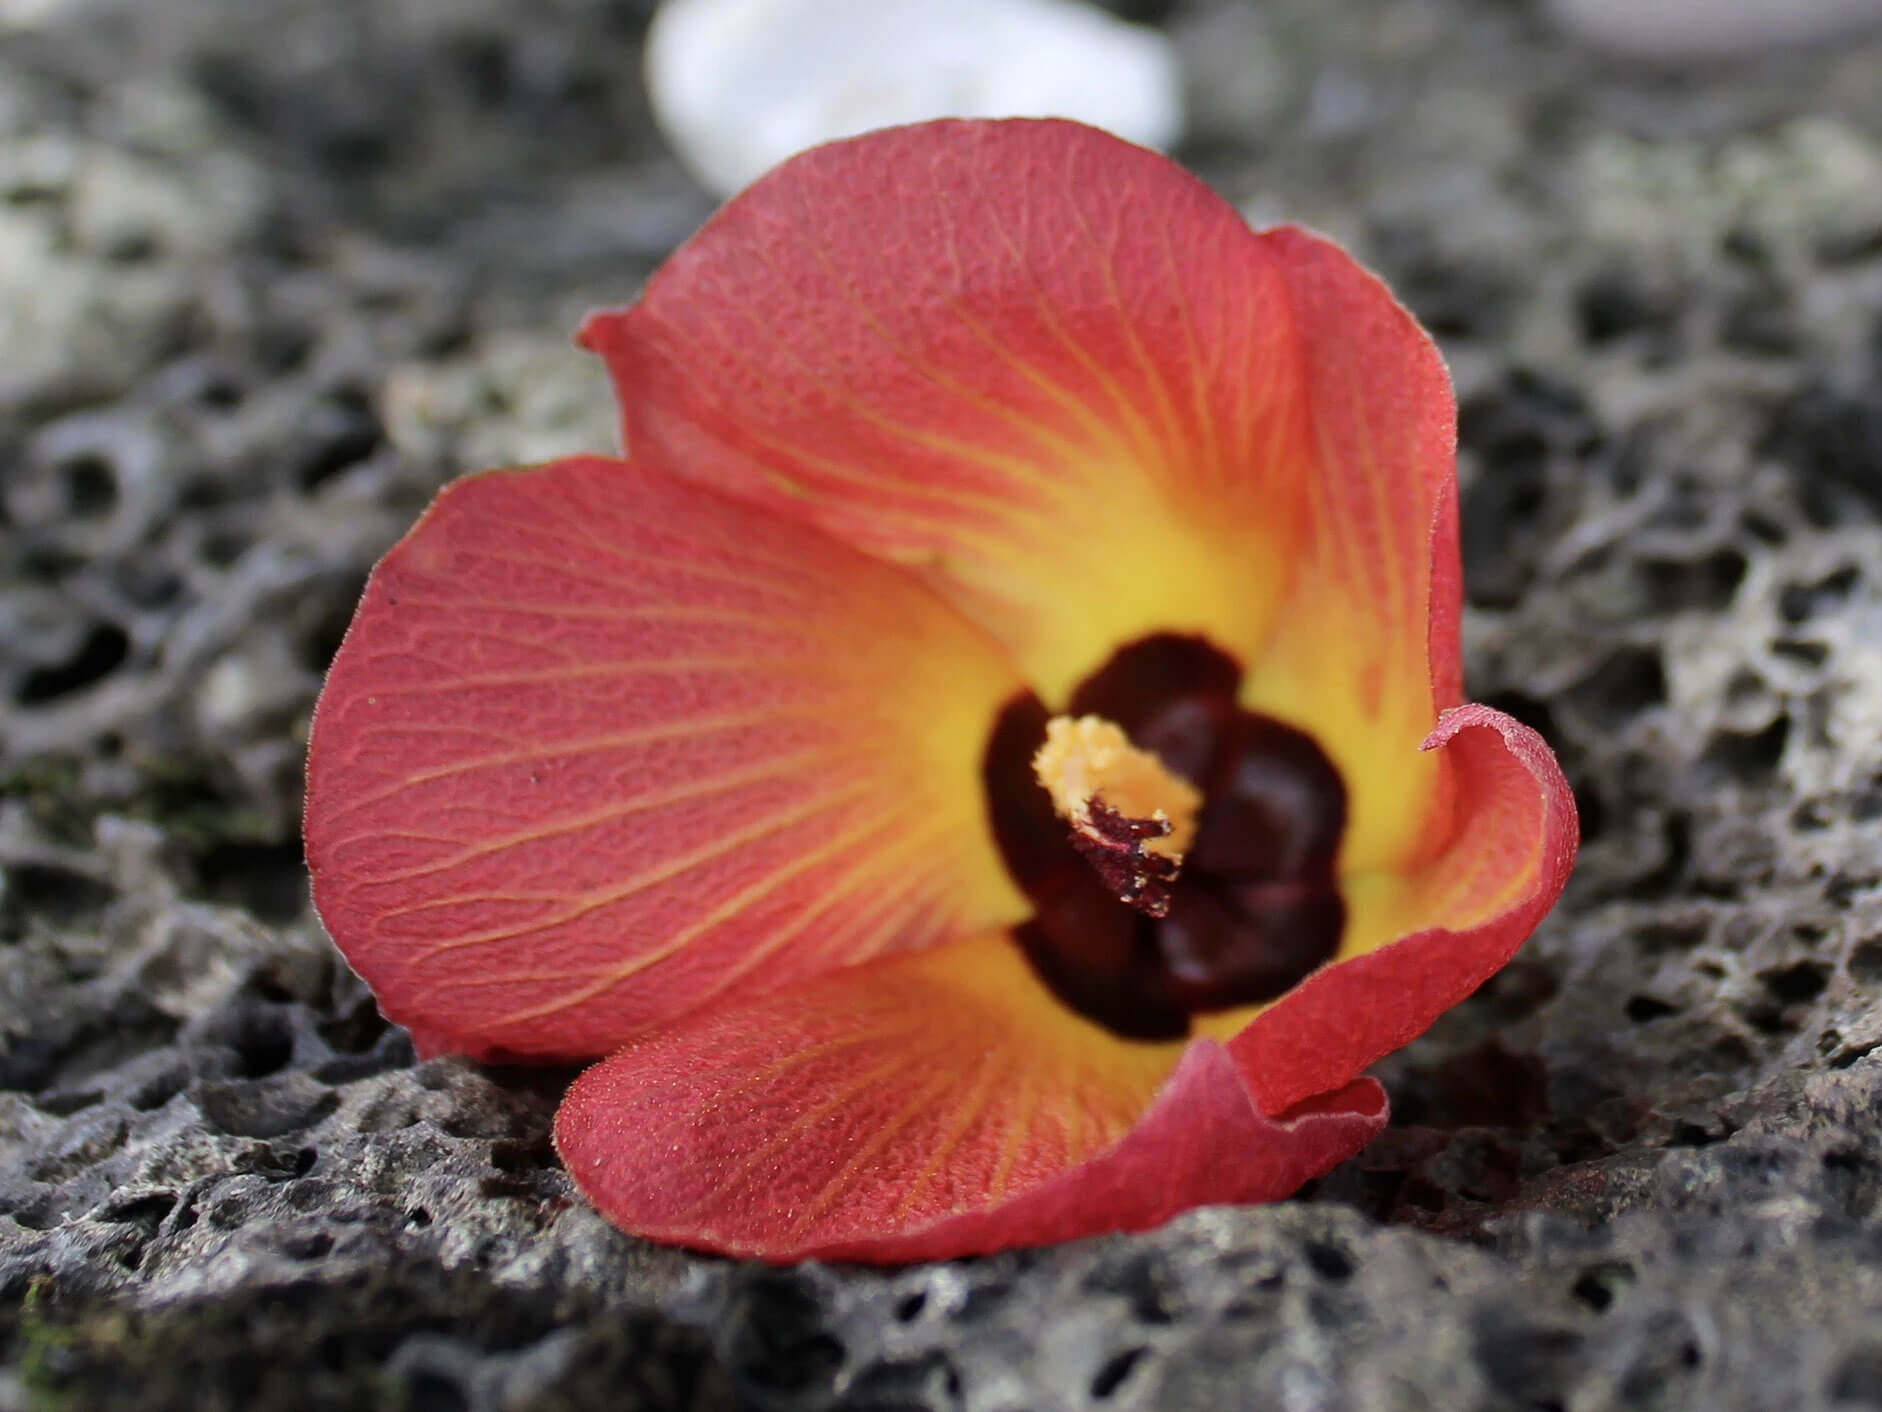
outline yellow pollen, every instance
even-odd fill
[[[1118,725],[1099,716],[1058,716],[1048,721],[1045,741],[1033,757],[1034,774],[1050,796],[1058,813],[1079,833],[1096,837],[1091,808],[1097,802],[1124,820],[1168,823],[1169,832],[1143,840],[1142,848],[1178,864],[1194,840],[1202,793],[1192,784],[1169,769],[1156,754],[1136,747]]]

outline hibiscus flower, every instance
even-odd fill
[[[574,1180],[617,1225],[653,1238],[762,1258],[926,1259],[1154,1225],[1195,1204],[1280,1199],[1362,1147],[1387,1120],[1383,1090],[1362,1073],[1501,968],[1560,894],[1576,847],[1572,796],[1538,735],[1462,695],[1453,395],[1437,350],[1382,285],[1329,242],[1293,227],[1256,232],[1206,187],[1157,155],[1065,121],[943,122],[880,132],[799,155],[734,199],[655,275],[636,305],[591,317],[581,340],[606,361],[621,405],[625,459],[584,457],[460,479],[378,566],[328,680],[312,733],[306,835],[317,905],[338,945],[424,1052],[531,1061],[597,1060],[564,1099],[555,1138]]]

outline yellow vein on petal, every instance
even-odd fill
[[[895,1209],[894,1219],[900,1219],[913,1209],[937,1173],[958,1148],[961,1141],[977,1119],[985,1113],[988,1096],[995,1083],[1005,1072],[1004,1055],[996,1041],[982,1053],[975,1068],[972,1089],[951,1105],[952,1111],[939,1143],[905,1184],[903,1194]],[[951,1090],[960,1089],[961,1075],[943,1073],[944,1087]]]
[[[802,910],[790,926],[775,931],[714,977],[714,983],[698,997],[702,1004],[725,992],[810,927],[819,918],[827,915],[852,891],[861,877],[878,872],[906,853],[934,852],[935,838],[918,832],[885,849],[871,849],[861,854],[844,874],[823,891],[816,905]],[[890,905],[884,910],[881,897],[860,915],[865,919],[882,916],[886,911],[892,923],[903,924],[921,908],[909,902],[914,893],[930,887],[946,869],[937,866],[886,892]],[[842,965],[855,964],[880,954],[880,947],[873,951],[852,953],[847,950]],[[880,929],[869,938],[877,943],[894,928]],[[818,948],[817,957],[827,956],[830,946]],[[857,920],[851,917],[847,924],[853,928]]]
[[[638,874],[618,886],[604,891],[581,895],[578,902],[557,915],[535,919],[527,923],[454,938],[426,949],[417,959],[428,959],[448,952],[504,941],[559,928],[723,857],[765,837],[771,836],[843,805],[867,792],[867,785],[776,812],[741,829]],[[378,920],[436,910],[480,899],[472,895],[432,900],[379,914]],[[884,819],[895,817],[893,809],[871,819],[867,827],[880,828]],[[638,964],[622,969],[621,977],[643,967]],[[533,1013],[515,1018],[534,1018]]]
[[[1120,440],[1120,428],[1106,419],[1087,401],[1014,352],[1007,342],[998,338],[967,310],[958,296],[947,302],[948,312],[966,328],[975,341],[1079,421],[1091,436],[1102,439]],[[963,267],[956,247],[954,226],[943,219],[942,236],[949,249],[957,287],[965,284]],[[1091,446],[1068,442],[1068,449],[1081,457],[1096,454]]]
[[[714,976],[713,984],[698,996],[696,1003],[701,1005],[722,994],[801,934],[819,917],[829,913],[855,885],[858,878],[881,868],[885,858],[898,857],[905,853],[933,849],[933,839],[913,833],[888,850],[870,849],[860,855],[843,876],[821,895],[817,904],[800,912],[790,926],[773,933],[739,957],[738,961]],[[660,1022],[650,1021],[647,1025],[628,1031],[629,1038],[659,1027]],[[701,934],[715,923],[693,924]],[[584,976],[593,980],[596,973],[591,969]],[[904,888],[894,895],[907,896]]]
[[[1203,356],[1194,308],[1176,256],[1168,223],[1158,222],[1157,227],[1165,262],[1166,279],[1175,296],[1189,362],[1191,399],[1198,426],[1207,447],[1207,462],[1211,478],[1219,484],[1224,478],[1226,451],[1221,439],[1211,395],[1217,384],[1219,369]]]
[[[588,622],[628,624],[639,623],[717,623],[753,625],[774,633],[786,628],[798,632],[781,617],[782,610],[768,612],[701,605],[665,603],[613,606],[582,604],[551,600],[520,601],[468,595],[458,599],[432,599],[401,594],[397,606],[402,609],[418,607],[457,613],[472,611]]]
[[[821,249],[812,244],[800,248],[821,267],[842,298],[883,345],[909,369],[951,395],[1025,433],[1033,434],[1069,457],[1087,454],[1087,449],[1034,418],[959,383],[897,341],[873,314],[865,300],[832,267]],[[1008,473],[1035,484],[1051,498],[1062,498],[1063,488],[1057,479],[1043,473],[1034,461],[1011,457]],[[853,401],[851,407],[860,414],[878,419],[882,428],[909,436],[933,437],[870,409],[866,403]],[[936,443],[941,450],[971,460],[977,459],[997,469],[1007,465],[1009,458],[991,461],[992,452],[962,442],[963,450],[948,451],[944,438]],[[763,251],[753,251],[755,258],[781,279],[786,274],[772,265]],[[790,355],[792,351],[788,340],[773,333],[773,346]],[[754,324],[772,333],[769,322],[754,319]],[[817,378],[817,386],[828,394],[830,389]],[[812,377],[809,367],[800,362],[800,370]]]
[[[906,1037],[906,1026],[899,1018],[878,1028],[850,1030],[829,1039],[794,1050],[769,1063],[750,1070],[742,1070],[738,1082],[715,1090],[696,1110],[699,1120],[717,1117],[733,1102],[755,1089],[762,1087],[798,1068],[849,1050],[873,1046],[879,1041]],[[697,1071],[689,1070],[657,1091],[696,1093],[700,1087]]]
[[[718,657],[633,659],[590,663],[566,668],[476,673],[451,676],[452,664],[411,652],[386,650],[376,655],[392,660],[409,662],[415,660],[436,668],[441,674],[437,680],[381,686],[360,693],[361,697],[443,694],[464,689],[532,685],[612,678],[638,674],[653,675],[762,670],[787,678],[800,675],[807,680],[815,680],[815,674],[804,670],[801,657],[724,656]]]
[[[890,950],[885,940],[903,931],[912,930],[915,919],[926,911],[936,911],[946,899],[949,890],[939,885],[940,881],[963,870],[962,860],[931,846],[932,859],[926,868],[912,871],[884,895],[895,900],[897,905],[888,909],[878,907],[851,918],[850,935],[837,938],[819,952],[820,957],[839,967],[867,961]],[[931,929],[940,934],[944,925],[939,916]],[[865,923],[871,923],[869,931],[858,933],[857,928]]]
[[[715,1175],[715,1185],[721,1192],[732,1188],[761,1164],[785,1148],[832,1113],[849,1106],[857,1097],[887,1078],[907,1068],[918,1056],[906,1050],[897,1050],[881,1063],[861,1074],[820,1103],[796,1117],[760,1146],[743,1155],[740,1160]]]
[[[807,250],[876,338],[910,369],[951,396],[1042,443],[1041,450],[1051,450],[1064,460],[1074,462],[1091,456],[1092,448],[1067,436],[1036,418],[966,385],[895,338],[848,283],[841,278],[820,248],[807,246]],[[950,305],[950,310],[994,355],[1098,430],[1104,430],[1103,423],[1068,392],[1011,353],[1009,349],[982,334],[961,309]],[[1062,504],[1067,501],[1067,489],[1061,479],[1045,473],[1036,463],[1020,461],[1026,477]]]
[[[528,531],[524,542],[545,538],[552,545],[566,545],[571,551],[584,547],[627,569],[671,573],[754,592],[803,601],[806,587],[814,586],[814,577],[805,563],[762,556],[752,545],[688,544],[693,550],[719,553],[757,568],[780,570],[778,578],[725,568],[701,558],[676,559],[641,551],[629,551],[620,546],[576,534],[570,529],[568,538],[535,530]],[[480,560],[523,568],[539,568],[574,575],[567,562],[481,549],[473,551]],[[645,591],[648,581],[645,574],[608,575],[589,568],[581,572],[585,580],[600,588]]]
[[[1002,1135],[1001,1152],[988,1183],[989,1203],[996,1205],[1004,1202],[1013,1167],[1030,1136],[1039,1103],[1037,1065],[1021,1065],[1018,1081],[1018,1090],[1013,1099],[1014,1115],[1008,1122]]]
[[[822,720],[828,711],[822,707],[791,710],[778,705],[714,717],[681,719],[601,737],[583,737],[512,750],[502,755],[482,756],[412,773],[378,792],[349,799],[323,816],[330,828],[334,820],[358,810],[402,794],[415,787],[489,768],[550,759],[570,758],[640,745],[710,737],[716,733],[773,724],[781,719]],[[464,729],[446,725],[370,723],[356,733],[359,738],[374,734],[448,734]]]
[[[928,1106],[940,1098],[952,1084],[953,1076],[944,1072],[930,1077],[916,1093],[903,1096],[901,1109],[895,1119],[880,1126],[826,1182],[819,1192],[801,1207],[791,1226],[792,1233],[800,1233],[812,1225],[838,1199],[848,1190],[856,1175],[904,1130],[923,1115]],[[905,1200],[895,1211],[898,1218],[906,1208]]]
[[[1159,440],[1164,447],[1177,447],[1185,444],[1172,396],[1157,360],[1149,356],[1133,313],[1124,299],[1117,278],[1115,253],[1116,231],[1108,242],[1100,239],[1083,208],[1075,198],[1066,202],[1096,253],[1107,291],[1117,311],[1118,320],[1134,359],[1152,391],[1163,426],[1163,434]]]
[[[1134,399],[1128,396],[1107,367],[1064,328],[1034,274],[1030,281],[1035,310],[1054,340],[1078,364],[1094,377],[1110,398],[1118,416],[1137,441],[1136,454],[1147,464],[1160,460],[1156,438]],[[987,226],[1006,248],[1016,269],[1030,274],[1034,268],[1002,221],[999,203],[989,200],[982,189],[980,214]]]
[[[695,939],[796,878],[823,865],[827,860],[863,839],[881,835],[894,811],[873,817],[820,848],[796,857],[788,866],[777,867],[760,880],[713,908],[707,915],[687,925],[658,946],[626,958],[579,991],[525,1011],[512,1012],[504,1018],[509,1024],[532,1020],[571,1009],[586,1002],[686,949]],[[535,923],[519,930],[523,934],[546,931],[577,918],[571,917]],[[423,955],[426,959],[464,944],[456,941],[432,948]],[[623,900],[622,895],[604,898],[597,906],[607,906]],[[669,875],[676,876],[698,865],[695,861]],[[580,916],[595,908],[583,908]]]
[[[834,405],[889,436],[993,472],[1008,479],[1035,483],[1051,497],[1060,489],[1031,462],[917,428],[882,413],[818,373],[764,320],[752,313],[747,327],[768,338],[773,350]],[[1041,519],[1049,510],[1016,500],[1011,485],[994,490],[939,489],[908,479],[885,480],[881,474],[858,470],[763,433],[742,420],[738,423],[740,433],[762,446],[838,479],[845,479],[881,493],[916,501],[927,500],[988,510],[1003,520],[1018,515]],[[751,342],[725,330],[714,340],[716,348],[728,362],[740,363],[756,374],[757,364],[747,350]]]
[[[745,769],[724,772],[632,796],[602,808],[578,815],[569,815],[510,834],[465,845],[456,855],[393,873],[374,875],[362,880],[361,887],[393,885],[435,875],[519,846],[546,842],[672,804],[693,802],[758,783],[790,777],[833,755],[835,747],[809,748],[792,755],[768,757]],[[364,839],[408,836],[368,833]],[[382,915],[399,916],[403,909],[395,909]]]

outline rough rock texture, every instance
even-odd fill
[[[1445,344],[1462,394],[1472,689],[1539,725],[1559,747],[1584,807],[1588,846],[1567,899],[1514,966],[1381,1072],[1394,1093],[1394,1128],[1300,1203],[1194,1215],[1152,1235],[908,1271],[762,1270],[650,1248],[609,1231],[573,1195],[544,1138],[562,1076],[414,1062],[307,914],[294,823],[307,710],[368,565],[451,473],[611,442],[603,380],[565,340],[581,307],[620,300],[708,207],[652,139],[634,77],[644,6],[613,0],[18,0],[0,4],[0,1040],[0,1407],[925,1408],[1882,1408],[1882,356],[1882,48],[1853,46],[1694,74],[1638,71],[1565,45],[1515,0],[1135,4],[1182,44],[1193,79],[1192,163],[1261,220],[1297,216],[1339,234],[1390,277]]]

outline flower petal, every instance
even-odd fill
[[[577,1080],[556,1119],[556,1143],[573,1177],[605,1215],[632,1234],[763,1259],[927,1260],[1155,1225],[1200,1203],[1280,1199],[1362,1147],[1385,1123],[1383,1092],[1363,1079],[1276,1120],[1252,1105],[1224,1048],[1213,1040],[1134,1044],[1067,1013],[1040,985],[1007,935],[992,932],[920,954],[883,959],[734,1007],[712,1007],[631,1045]]]
[[[1571,791],[1549,747],[1533,730],[1490,708],[1472,704],[1446,711],[1425,744],[1443,767],[1450,819],[1441,851],[1409,876],[1383,873],[1344,880],[1350,918],[1340,957],[1253,1018],[1229,1044],[1258,1106],[1273,1112],[1339,1086],[1381,1056],[1405,1045],[1505,965],[1556,900],[1567,881],[1577,846],[1577,815]]]
[[[326,685],[311,739],[306,837],[317,905],[334,937],[392,1018],[411,1027],[427,1051],[590,1058],[694,1006],[1025,915],[993,844],[978,774],[993,716],[1018,686],[999,650],[915,580],[810,528],[624,463],[587,458],[466,478],[450,487],[377,569]]]
[[[1339,868],[1348,873],[1406,862],[1428,848],[1438,762],[1417,748],[1439,712],[1461,702],[1454,395],[1438,349],[1383,284],[1330,242],[1296,228],[1276,228],[1259,237],[1284,276],[1305,373],[1314,467],[1289,597],[1243,688],[1243,704],[1311,730],[1339,769],[1348,790],[1348,822]]]
[[[1311,465],[1288,294],[1272,256],[1230,205],[1172,163],[1096,130],[1061,121],[939,121],[819,147],[788,162],[727,205],[655,275],[637,306],[591,316],[581,338],[609,363],[633,456],[815,522],[875,553],[915,565],[1011,650],[1030,683],[1054,705],[1124,643],[1157,631],[1202,633],[1251,661],[1279,605]]]

